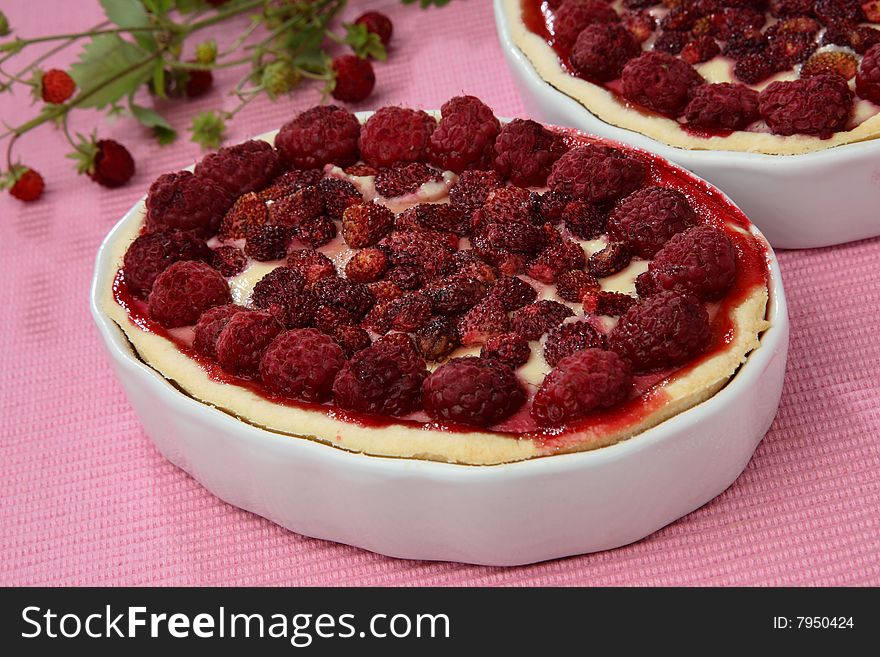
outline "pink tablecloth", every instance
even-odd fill
[[[47,177],[49,189],[43,201],[26,207],[3,194],[0,204],[0,309],[0,584],[157,585],[422,585],[683,585],[880,584],[880,406],[878,402],[880,282],[880,239],[827,249],[780,253],[791,309],[793,335],[787,381],[778,418],[740,479],[716,500],[643,541],[618,550],[520,568],[501,569],[395,560],[353,548],[299,536],[219,501],[188,476],[164,460],[147,438],[110,370],[88,312],[87,299],[95,251],[106,232],[158,174],[192,162],[200,151],[184,138],[168,148],[158,149],[138,127],[125,120],[101,132],[127,143],[139,163],[136,177],[122,190],[108,191],[72,174],[63,137],[48,127],[22,141],[20,154]],[[385,10],[395,18],[395,42],[389,63],[377,65],[378,91],[363,107],[400,102],[431,109],[461,91],[479,95],[501,115],[522,116],[523,108],[498,46],[489,0],[456,0],[445,9],[425,11],[386,1],[350,3],[349,14],[357,14],[367,5]],[[99,18],[98,3],[37,2],[5,4],[4,10],[21,35],[67,32],[92,25]],[[274,128],[318,98],[311,89],[288,101],[255,103],[233,123],[231,142]],[[169,113],[182,128],[197,107],[219,104],[223,98],[217,93]],[[2,96],[2,120],[20,118],[28,103]],[[97,117],[89,114],[77,127],[90,130]]]

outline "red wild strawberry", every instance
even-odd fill
[[[528,282],[517,276],[502,276],[490,287],[489,296],[500,301],[505,310],[513,311],[520,308],[534,301],[537,297],[537,292]]]
[[[260,361],[266,349],[283,328],[270,313],[255,310],[248,312],[240,312],[232,316],[220,333],[216,342],[217,361],[224,370],[232,374],[248,377],[253,377],[258,374]]]
[[[222,245],[214,248],[210,264],[226,278],[230,278],[238,275],[246,268],[248,261],[244,253],[239,249],[232,246]]]
[[[232,240],[245,238],[249,229],[266,224],[269,219],[269,212],[265,203],[254,192],[240,196],[232,207],[225,215],[220,225],[219,235],[221,240]]]
[[[188,260],[210,261],[213,255],[204,241],[189,234],[175,230],[157,232],[139,236],[129,245],[123,260],[123,269],[126,285],[132,294],[145,297],[150,291],[156,278],[174,262]]]
[[[436,126],[435,119],[423,111],[400,107],[389,106],[377,110],[364,124],[359,141],[360,150],[365,163],[377,168],[389,167],[397,163],[426,161],[430,137]]]
[[[41,96],[43,100],[48,103],[57,104],[63,103],[72,97],[76,89],[76,84],[69,74],[65,71],[57,69],[51,69],[43,73],[41,80]]]
[[[307,328],[287,331],[275,337],[263,354],[259,366],[260,378],[271,391],[290,398],[313,402],[324,402],[331,396],[334,379],[345,363],[345,356],[342,349],[333,339],[317,330]]]
[[[369,11],[356,18],[355,23],[364,25],[370,33],[376,34],[385,47],[389,45],[393,32],[393,24],[389,17],[379,12],[373,11]]]
[[[537,340],[544,334],[561,324],[566,318],[574,315],[573,311],[567,306],[558,302],[550,300],[539,300],[515,312],[512,318],[512,324],[513,330],[529,340]]]
[[[720,54],[721,50],[715,39],[709,36],[701,36],[686,44],[682,50],[680,55],[682,60],[692,65],[708,61]]]
[[[371,340],[369,333],[360,327],[341,325],[334,328],[330,335],[340,346],[345,354],[346,358],[350,358],[356,353],[370,346]]]
[[[389,302],[388,312],[390,320],[390,327],[398,331],[411,332],[424,326],[431,318],[431,303],[426,296],[418,292],[403,295],[399,298]]]
[[[468,214],[481,207],[490,193],[504,183],[496,171],[468,170],[462,173],[457,181],[450,189],[449,194],[450,204]]]
[[[432,134],[430,140],[429,154],[432,164],[444,170],[451,170],[459,173],[468,168],[485,168],[490,166],[494,152],[494,143],[500,129],[500,124],[490,108],[474,96],[459,96],[451,99],[441,106],[441,121]]]
[[[402,290],[412,291],[421,288],[425,283],[426,275],[420,267],[414,264],[404,262],[391,268],[386,275],[386,280]]]
[[[295,229],[295,235],[298,240],[307,246],[313,248],[318,248],[327,244],[333,240],[337,233],[336,225],[328,216],[320,216],[303,220]]]
[[[469,231],[467,219],[462,210],[449,203],[421,203],[406,210],[397,217],[396,222],[399,229],[405,223],[412,221],[415,226],[430,230],[451,232],[457,235],[465,235]]]
[[[388,268],[389,264],[388,256],[383,250],[376,248],[367,248],[356,252],[347,263],[345,269],[346,277],[356,283],[371,283],[379,280]]]
[[[558,223],[562,220],[565,208],[568,203],[573,199],[566,194],[550,190],[541,194],[533,193],[531,200],[533,218],[540,223],[549,223],[553,225]]]
[[[441,315],[454,315],[467,311],[475,305],[486,295],[487,289],[486,284],[476,279],[461,275],[453,275],[448,277],[433,281],[423,291],[425,295],[430,301],[433,313]]]
[[[368,285],[368,289],[375,299],[377,304],[383,304],[391,300],[398,298],[403,295],[404,291],[393,282],[383,280]]]
[[[580,270],[573,270],[562,273],[558,278],[556,284],[556,292],[559,297],[567,301],[576,303],[580,303],[586,293],[598,290],[599,284],[595,277],[591,274]]]
[[[289,164],[299,169],[318,169],[331,162],[342,167],[354,164],[358,159],[358,141],[361,130],[360,122],[351,112],[336,105],[314,107],[305,111],[292,120],[283,125],[275,139],[275,144],[280,154]]]
[[[264,225],[248,228],[244,250],[247,255],[255,260],[266,261],[280,260],[286,257],[288,244],[291,238],[291,229],[285,226],[273,225]]]
[[[562,136],[554,133],[535,121],[519,119],[515,119],[503,126],[495,142],[495,151],[494,168],[501,176],[522,187],[544,185],[552,166],[567,150]]]
[[[459,321],[457,326],[462,346],[474,346],[483,344],[490,338],[510,331],[510,320],[502,304],[497,298],[487,297],[465,314]]]
[[[45,184],[43,178],[36,170],[18,165],[13,167],[5,184],[9,186],[9,193],[15,198],[24,202],[30,202],[35,201],[40,198],[44,190]]]
[[[511,368],[515,369],[525,364],[530,359],[531,351],[528,340],[516,333],[506,333],[491,338],[481,347],[480,357],[492,359],[502,362]]]
[[[384,206],[371,202],[365,202],[347,207],[343,215],[342,226],[342,237],[351,248],[361,248],[374,245],[390,232],[393,227],[395,217],[393,212]]]
[[[273,304],[287,304],[305,289],[305,279],[303,275],[288,267],[277,267],[269,272],[255,284],[251,296],[251,302],[253,306],[262,309],[267,309]]]
[[[324,254],[312,249],[300,249],[291,251],[288,255],[287,262],[287,267],[303,277],[306,285],[310,286],[320,279],[327,277],[335,277],[337,273],[336,268],[332,261]]]
[[[346,279],[326,277],[320,279],[311,287],[319,302],[323,304],[337,306],[349,312],[356,318],[363,317],[376,301],[373,296],[365,285],[355,283]]]
[[[656,27],[656,19],[647,11],[628,11],[623,14],[622,19],[622,23],[630,32],[638,43],[643,43],[649,39],[653,33]]]
[[[412,163],[396,165],[390,168],[380,170],[375,177],[375,188],[380,195],[386,198],[393,198],[416,192],[423,184],[440,179],[440,172],[420,162],[410,162]]]
[[[675,292],[663,291],[633,306],[623,315],[609,337],[609,347],[630,363],[636,372],[644,372],[681,365],[700,353],[708,346],[711,335],[706,309],[693,297],[683,296]]]
[[[594,239],[605,232],[605,218],[594,205],[581,199],[577,199],[569,202],[564,208],[562,215],[565,225],[572,234],[582,239],[589,240]]]
[[[826,51],[814,55],[801,67],[800,76],[801,78],[824,74],[836,74],[842,77],[847,81],[855,77],[858,69],[858,60],[853,54],[840,51]]]
[[[264,189],[259,192],[259,197],[265,201],[275,201],[290,195],[302,188],[308,186],[319,186],[323,179],[323,171],[316,169],[299,170],[295,169],[286,172],[275,178],[272,182],[270,186]]]
[[[291,227],[297,226],[303,221],[321,216],[324,211],[324,199],[317,187],[304,186],[288,196],[275,200],[269,207],[269,218],[268,223],[275,225]]]
[[[631,260],[631,256],[629,248],[625,242],[610,242],[603,249],[592,254],[588,261],[588,268],[591,274],[597,278],[601,278],[611,276],[621,271],[628,266]]]
[[[342,55],[333,59],[331,67],[335,77],[335,82],[331,95],[339,101],[354,103],[359,102],[367,98],[373,90],[375,83],[375,76],[372,65],[369,60],[355,55]]]
[[[103,186],[110,188],[116,188],[126,183],[135,173],[135,163],[130,153],[124,146],[113,140],[97,140],[89,150],[87,157],[89,161],[85,170],[91,179]]]
[[[423,396],[425,410],[435,420],[485,427],[494,425],[508,418],[524,404],[526,397],[524,389],[511,369],[500,360],[471,357],[453,359],[438,368],[424,381]]]
[[[454,252],[447,242],[434,231],[420,230],[407,230],[403,231],[394,231],[380,242],[380,247],[384,248],[390,253],[392,261],[395,265],[407,264],[417,267],[424,275],[426,279],[431,279],[451,272],[455,266],[453,256]]]
[[[560,360],[576,352],[590,348],[605,348],[605,337],[600,333],[587,321],[577,321],[564,323],[551,330],[544,345],[544,358],[549,365],[556,366]]]
[[[177,261],[168,266],[154,281],[148,300],[148,309],[150,317],[164,327],[171,328],[195,324],[202,313],[210,308],[232,302],[232,297],[227,283],[220,273],[204,262],[194,261]]]
[[[411,343],[404,345],[393,341],[381,340],[353,355],[336,377],[333,387],[334,399],[339,407],[351,411],[396,416],[405,415],[421,407],[421,386],[428,374],[423,360],[419,357]]]
[[[600,349],[586,349],[561,360],[545,378],[533,401],[530,412],[533,419],[541,426],[556,426],[582,418],[594,411],[611,407],[623,401],[629,395],[632,385],[632,376],[627,363],[614,353]]]
[[[689,36],[688,32],[678,30],[666,29],[658,33],[653,45],[653,51],[656,53],[664,53],[668,55],[678,55],[684,48],[688,42]]]
[[[573,240],[561,239],[557,242],[552,242],[528,265],[527,272],[529,276],[547,284],[555,283],[559,276],[567,271],[583,269],[586,263],[585,255],[582,246]]]
[[[344,212],[349,206],[362,202],[362,196],[354,184],[346,180],[335,178],[323,178],[317,185],[318,189],[323,200],[325,211],[332,219],[341,220]]]
[[[631,296],[623,293],[599,290],[586,292],[581,299],[583,310],[585,315],[603,315],[613,317],[623,315],[635,304],[636,300]]]
[[[413,336],[413,340],[417,351],[425,360],[435,362],[443,360],[459,346],[460,342],[458,331],[453,320],[447,317],[436,317],[427,324],[417,330]]]

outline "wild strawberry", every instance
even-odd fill
[[[564,323],[551,330],[544,345],[544,358],[549,365],[555,366],[564,358],[574,353],[585,349],[594,348],[600,349],[605,348],[605,338],[588,321],[578,321],[576,322]]]
[[[800,73],[801,78],[829,73],[838,75],[842,77],[847,81],[855,77],[858,69],[858,61],[856,57],[850,53],[839,51],[826,51],[812,56],[802,67]]]
[[[537,340],[543,335],[562,323],[568,317],[573,316],[573,312],[568,306],[552,300],[539,300],[514,312],[511,323],[514,331],[529,340]]]
[[[601,278],[611,276],[621,271],[628,266],[631,260],[631,256],[629,248],[625,242],[610,242],[602,249],[592,254],[588,260],[587,267],[591,274],[597,278]]]
[[[459,321],[457,326],[462,346],[472,346],[484,344],[489,338],[510,331],[510,321],[502,304],[498,299],[488,296],[466,313]]]
[[[525,364],[529,359],[531,352],[528,340],[517,333],[506,333],[491,338],[481,347],[480,357],[494,359],[504,363],[514,370]]]
[[[303,187],[312,186],[312,187],[319,186],[323,181],[323,172],[318,169],[309,169],[301,170],[295,169],[286,172],[275,178],[269,186],[259,192],[259,197],[265,201],[275,201],[288,196],[294,193]]]
[[[350,206],[344,211],[342,223],[342,235],[347,244],[353,248],[361,248],[374,245],[390,232],[394,224],[394,214],[386,207],[370,202],[365,202]]]
[[[366,248],[355,253],[346,265],[345,272],[348,279],[358,283],[371,283],[379,280],[388,268],[389,264],[388,256],[383,250],[376,248]]]
[[[375,187],[378,193],[385,198],[393,198],[416,192],[422,184],[438,180],[440,176],[440,172],[420,162],[413,162],[406,164],[401,164],[380,170],[374,181]]]
[[[505,310],[516,310],[534,301],[537,297],[537,292],[528,282],[517,276],[502,276],[493,284],[489,291],[489,296],[500,301]]]
[[[721,49],[715,39],[709,36],[701,36],[687,43],[682,50],[680,55],[682,60],[692,65],[708,61],[720,54]]]
[[[324,178],[316,185],[323,200],[326,213],[333,219],[341,221],[345,210],[352,205],[362,202],[362,195],[351,182],[337,178]]]
[[[328,217],[324,215],[303,220],[295,229],[294,233],[297,239],[308,247],[314,248],[318,248],[327,244],[333,240],[337,233],[336,224]]]
[[[319,302],[323,304],[338,306],[348,311],[357,318],[363,317],[376,301],[367,287],[342,278],[328,278],[320,279],[313,284],[312,289]]]
[[[213,267],[219,271],[224,277],[229,278],[236,276],[242,272],[247,266],[247,258],[241,250],[232,246],[221,245],[214,249],[210,263]]]
[[[364,25],[369,32],[377,35],[384,46],[388,46],[392,37],[393,31],[393,24],[389,17],[379,12],[373,11],[367,11],[356,19],[354,23]]]
[[[556,282],[556,292],[559,297],[567,301],[576,303],[580,303],[586,293],[599,289],[599,283],[593,275],[584,271],[578,270],[573,270],[562,273],[558,278]]]
[[[276,225],[263,225],[249,228],[246,237],[244,252],[253,259],[261,261],[271,261],[286,258],[287,248],[292,236],[290,227]]]
[[[310,286],[320,279],[327,277],[335,277],[337,273],[336,268],[332,261],[324,254],[312,249],[300,249],[291,251],[288,255],[287,262],[287,267],[303,277],[306,285]]]
[[[466,170],[460,175],[458,180],[450,189],[449,194],[450,204],[468,214],[481,207],[490,193],[495,189],[502,186],[503,182],[497,172],[493,171],[473,170]]]
[[[36,170],[18,165],[14,165],[9,173],[4,177],[3,186],[8,187],[11,195],[15,198],[24,202],[31,202],[40,198],[44,190],[45,186],[43,178]]]
[[[461,275],[455,275],[433,281],[423,290],[424,295],[430,300],[433,313],[441,315],[455,315],[469,310],[485,296],[487,291],[487,285],[478,280]]]
[[[325,207],[323,197],[317,187],[305,186],[291,194],[276,200],[269,207],[269,216],[268,223],[292,228],[297,226],[303,221],[321,216],[324,212]]]
[[[597,291],[589,291],[584,294],[581,299],[584,315],[601,315],[613,317],[623,315],[636,303],[636,299],[629,295],[623,293],[599,290]]]
[[[564,208],[562,215],[565,225],[572,234],[582,239],[591,240],[605,232],[605,218],[594,205],[581,199],[577,199],[569,202]]]
[[[347,358],[351,358],[354,354],[370,346],[372,342],[369,333],[365,330],[356,326],[348,326],[342,325],[335,328],[329,335],[339,344]]]
[[[555,283],[558,277],[566,271],[583,269],[586,263],[585,255],[582,247],[577,242],[567,239],[562,239],[557,242],[552,242],[533,260],[529,264],[527,268],[528,275],[544,283]]]
[[[372,65],[369,60],[355,55],[342,55],[334,58],[331,65],[335,78],[335,84],[331,93],[333,97],[344,102],[354,103],[359,102],[367,98],[373,90],[375,83],[375,76]]]
[[[93,180],[103,186],[110,188],[118,187],[126,183],[133,175],[135,171],[135,163],[130,153],[124,146],[113,140],[105,140],[83,139],[77,151],[74,156],[77,161],[77,168],[80,173],[85,173]]]
[[[411,291],[419,289],[426,283],[426,274],[418,265],[411,263],[404,262],[394,266],[387,272],[385,279],[400,289],[406,291]]]
[[[453,320],[446,317],[436,317],[413,333],[413,340],[417,351],[425,360],[434,362],[443,360],[459,346],[460,342],[458,331]]]
[[[57,69],[51,69],[42,74],[40,86],[40,91],[43,101],[54,104],[60,104],[65,102],[72,97],[76,89],[76,84],[69,74],[65,71]]]

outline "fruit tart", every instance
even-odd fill
[[[605,123],[639,133],[676,148],[735,151],[780,155],[803,154],[876,138],[880,130],[880,5],[874,0],[551,0],[500,0],[511,39],[544,81],[578,102]]]
[[[479,98],[463,96],[450,99],[437,113],[387,106],[361,119],[339,106],[320,106],[302,112],[272,135],[208,153],[193,169],[163,174],[153,182],[135,221],[125,222],[108,245],[114,273],[97,283],[101,309],[122,329],[139,358],[188,396],[246,422],[298,440],[310,440],[369,455],[488,465],[595,449],[631,438],[713,396],[733,377],[768,327],[768,249],[743,214],[715,189],[656,156],[573,131],[522,119],[501,122]]]

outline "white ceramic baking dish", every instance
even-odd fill
[[[496,24],[503,51],[530,115],[546,123],[567,126],[638,147],[658,154],[688,169],[722,189],[760,229],[774,248],[807,248],[827,246],[880,235],[880,140],[849,144],[803,155],[768,155],[744,152],[688,150],[674,147],[634,131],[620,128],[601,120],[577,101],[549,84],[538,74],[528,59],[512,40],[508,21],[520,19],[506,14],[504,0],[494,0]]]

